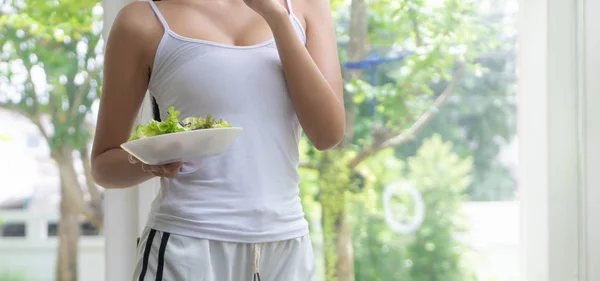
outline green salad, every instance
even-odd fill
[[[189,117],[180,121],[179,119],[180,112],[176,110],[171,105],[167,120],[161,121],[152,120],[147,125],[138,125],[135,130],[130,136],[129,141],[131,141],[143,138],[166,134],[195,130],[199,129],[222,128],[232,127],[232,125],[222,120],[223,119],[216,120],[212,115],[208,114],[206,118],[198,117]]]

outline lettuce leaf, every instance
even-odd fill
[[[223,128],[232,127],[232,125],[226,122],[221,119],[218,122],[211,114],[207,114],[206,118],[198,117],[188,117],[182,121],[184,127],[188,128],[192,130],[200,129]]]
[[[216,121],[214,117],[209,113],[206,118],[198,117],[189,117],[180,122],[178,118],[180,116],[180,112],[176,110],[172,105],[169,109],[168,118],[164,121],[160,121],[153,120],[144,125],[138,125],[130,137],[128,141],[131,141],[143,138],[166,134],[173,133],[182,132],[199,129],[220,128],[232,127],[232,125],[222,120]]]
[[[183,126],[179,122],[178,117],[180,114],[180,112],[175,110],[172,106],[169,109],[169,115],[166,121],[160,121],[153,120],[145,125],[138,125],[130,137],[128,141],[149,137],[166,134],[180,132],[189,131],[189,129]]]

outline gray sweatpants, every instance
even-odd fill
[[[221,242],[176,235],[147,228],[140,239],[138,247],[138,259],[134,274],[133,281],[298,281],[316,281],[314,254],[310,239],[306,236],[284,241],[255,244]]]

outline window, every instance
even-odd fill
[[[600,39],[597,1],[529,0],[396,0],[331,0],[343,69],[352,136],[337,150],[320,154],[304,139],[302,143],[301,194],[317,257],[319,281],[331,281],[334,274],[341,281],[449,281],[533,281],[600,280],[600,230],[596,200],[599,196],[600,133],[595,120],[600,120],[600,80],[593,77],[600,72]],[[40,9],[20,10],[6,3],[0,4],[0,42],[3,53],[0,63],[0,105],[2,112],[20,112],[35,105],[36,96],[43,112],[52,101],[50,91],[57,89],[69,93],[76,77],[86,79],[102,58],[101,17],[107,28],[125,0],[111,0],[85,4],[90,10],[80,38],[67,32],[74,28],[54,30],[36,38],[35,26],[59,26],[35,13]],[[135,255],[136,239],[145,223],[148,207],[158,188],[156,180],[145,183],[139,188],[98,193],[88,187],[86,165],[60,165],[74,174],[87,201],[81,201],[94,215],[81,217],[80,253],[81,280],[129,280]],[[54,200],[51,207],[28,204],[25,210],[0,209],[0,280],[5,269],[25,273],[33,281],[54,275],[60,208]],[[60,114],[73,100],[67,95],[54,105],[57,112],[45,112],[39,122],[52,125],[45,138],[23,131],[23,146],[32,149],[76,142],[65,155],[75,163],[87,163],[91,122],[84,127],[64,126],[65,116]],[[31,186],[49,198],[59,197],[60,174],[49,152],[28,162],[48,175],[40,182],[31,181]],[[99,75],[88,82],[83,105],[72,108],[88,123],[96,111]],[[12,113],[0,119],[0,151],[11,151],[9,126],[17,120]],[[80,74],[45,70],[53,64],[69,63],[81,68]],[[45,50],[39,43],[49,37],[62,44],[60,50]],[[3,161],[3,172],[15,175],[24,168]],[[111,207],[101,216],[94,212],[104,199]],[[26,14],[19,28],[4,19]],[[31,247],[53,249],[49,255],[36,254]],[[368,24],[364,29],[351,29],[357,18]],[[4,189],[0,188],[0,198],[14,198]],[[28,265],[33,258],[40,266],[33,271]],[[100,218],[105,222],[102,233],[97,230]],[[37,120],[18,119],[35,127]],[[66,138],[49,139],[55,133],[65,134]],[[34,82],[27,82],[27,75],[35,76]],[[103,259],[104,251],[113,258]],[[20,184],[29,184],[24,177]]]

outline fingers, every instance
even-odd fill
[[[160,166],[165,170],[167,171],[171,171],[173,170],[177,171],[182,167],[183,163],[181,162],[174,162],[176,163],[172,163]]]
[[[176,176],[183,165],[183,162],[178,162],[162,165],[150,165],[142,163],[136,158],[132,155],[128,155],[128,161],[132,164],[136,164],[141,163],[141,167],[144,172],[150,173],[156,176],[160,177],[171,178]]]
[[[164,165],[151,165],[143,164],[142,162],[142,169],[143,171],[151,173],[156,176],[160,177],[171,178],[175,177],[178,173],[183,164],[182,162],[175,162],[177,163],[173,163]]]
[[[143,171],[149,173],[154,173],[159,172],[161,171],[156,168],[159,166],[146,165],[148,164],[141,163],[141,167]]]
[[[166,173],[161,166],[153,165],[149,165],[142,163],[141,166],[143,171],[149,173],[153,174],[155,176],[161,177],[165,177],[166,175]]]
[[[171,178],[176,176],[179,172],[179,171],[183,164],[182,162],[178,162],[174,163],[163,165],[160,166],[163,176],[164,177]]]

